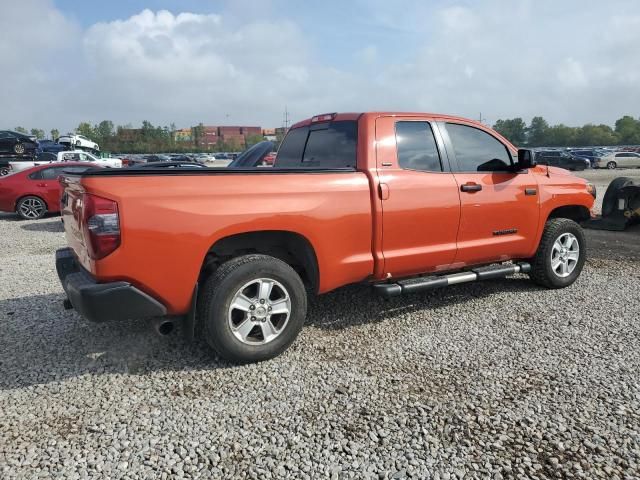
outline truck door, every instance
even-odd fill
[[[539,200],[538,185],[534,174],[528,171],[514,172],[511,168],[513,161],[512,154],[505,144],[488,132],[474,125],[446,121],[438,123],[454,172],[461,198],[461,217],[457,243],[456,267],[467,265],[529,257],[533,252],[539,217]]]
[[[431,122],[421,117],[393,117],[387,116],[376,119],[376,160],[380,184],[378,193],[382,200],[382,249],[384,257],[384,273],[396,277],[447,269],[455,259],[456,243],[460,214],[460,197],[457,185],[450,168],[441,137]]]

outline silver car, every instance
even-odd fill
[[[635,152],[615,152],[601,157],[597,159],[596,164],[597,168],[606,168],[610,169],[623,168],[634,168],[640,167],[640,154]]]

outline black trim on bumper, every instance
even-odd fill
[[[69,300],[77,312],[90,321],[95,322],[140,318],[166,315],[166,308],[155,299],[128,283],[123,281],[106,283],[97,283],[93,277],[77,263],[72,249],[67,248],[56,251],[56,269],[64,290]]]

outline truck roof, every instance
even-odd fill
[[[303,120],[296,123],[291,126],[292,129],[304,126],[311,124],[313,119],[317,117],[321,117],[325,115],[334,115],[332,121],[338,121],[357,120],[363,116],[370,116],[374,117],[387,116],[412,117],[435,117],[447,120],[464,121],[462,122],[473,124],[483,128],[487,128],[486,125],[474,120],[463,117],[431,112],[410,112],[388,111],[372,111],[370,112],[352,112],[320,114]]]

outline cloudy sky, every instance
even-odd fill
[[[109,118],[116,123],[136,125],[146,119],[155,124],[185,126],[196,124],[256,124],[266,127],[281,126],[285,104],[294,120],[324,112],[376,110],[434,111],[476,118],[481,114],[492,125],[498,118],[543,116],[555,124],[611,123],[622,115],[640,116],[640,6],[638,0],[611,0],[604,2],[577,0],[329,0],[318,2],[275,0],[114,0],[97,2],[81,0],[24,0],[3,2],[1,16],[0,128],[27,127],[72,129],[81,121],[97,122]]]

